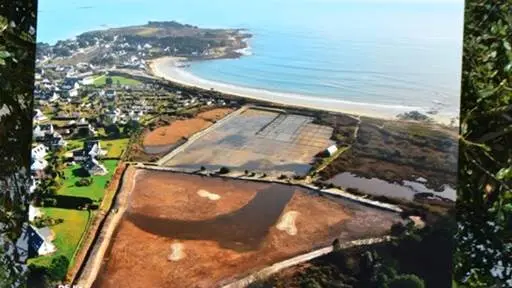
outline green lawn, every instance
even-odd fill
[[[43,213],[48,216],[55,219],[64,219],[62,223],[50,227],[55,234],[55,237],[53,241],[57,251],[53,254],[30,259],[27,261],[36,265],[41,266],[49,267],[53,258],[63,255],[72,263],[75,251],[86,228],[89,220],[89,212],[87,211],[76,210],[56,208],[40,208]]]
[[[107,150],[108,152],[106,156],[106,157],[119,158],[121,157],[122,153],[126,148],[128,144],[129,140],[129,138],[121,138],[123,139],[105,140],[101,140],[100,144],[102,149]]]
[[[118,76],[111,76],[113,83],[112,81],[113,86],[117,86],[117,82],[118,80],[121,85],[133,86],[141,84],[141,82],[137,80],[129,78]],[[107,76],[101,76],[94,80],[94,85],[98,87],[101,87],[105,85],[106,77]]]
[[[75,186],[75,182],[79,180],[81,175],[82,170],[80,165],[74,165],[63,170],[66,178],[62,186],[57,193],[60,195],[72,196],[81,197],[86,197],[96,201],[103,197],[105,188],[106,182],[110,180],[117,166],[118,160],[106,160],[101,162],[109,172],[103,176],[93,176],[93,182],[90,186],[86,186],[80,187]]]
[[[84,144],[84,142],[83,140],[71,139],[66,140],[67,143],[66,150],[71,151],[69,150],[82,149]]]

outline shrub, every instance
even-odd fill
[[[335,251],[336,252],[341,250],[341,244],[339,239],[337,237],[333,242],[333,251]]]
[[[226,167],[221,167],[219,171],[219,174],[226,174],[230,172],[230,169]]]
[[[38,228],[39,228],[56,225],[64,222],[64,220],[59,218],[60,219],[56,219],[43,215],[45,216],[40,217],[36,217],[33,222],[34,226],[35,226]]]
[[[391,235],[394,236],[399,236],[401,235],[407,230],[405,226],[401,223],[394,223],[391,227]]]
[[[57,281],[62,280],[66,276],[69,264],[69,260],[63,255],[54,258],[52,261],[48,270],[49,277],[53,280]]]
[[[89,186],[93,183],[93,179],[91,178],[83,178],[75,182],[75,186],[80,187],[85,186]]]

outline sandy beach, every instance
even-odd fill
[[[173,82],[188,86],[193,86],[209,90],[213,89],[220,92],[257,100],[268,101],[279,104],[323,110],[386,119],[395,119],[398,114],[414,110],[425,112],[421,107],[411,107],[351,102],[337,99],[317,97],[297,94],[272,91],[261,89],[237,86],[229,84],[207,80],[199,77],[183,69],[182,66],[187,60],[186,58],[170,57],[163,57],[150,61],[149,66],[152,74],[157,77],[166,79]],[[449,124],[451,120],[451,116],[445,115],[430,115],[437,123]]]

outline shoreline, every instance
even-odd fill
[[[421,107],[409,107],[397,105],[375,104],[354,102],[324,97],[318,97],[299,94],[273,91],[257,88],[251,88],[203,79],[187,71],[179,66],[187,62],[194,62],[184,57],[173,57],[167,56],[148,61],[149,73],[154,76],[160,78],[186,86],[196,87],[207,90],[212,90],[245,98],[256,100],[272,102],[277,104],[328,111],[389,120],[398,120],[397,115],[403,113],[415,110],[425,113]],[[427,115],[437,124],[450,125],[453,116],[443,115]]]

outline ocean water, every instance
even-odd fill
[[[213,1],[183,0],[171,1],[159,0],[103,0],[75,1],[39,0],[38,40],[51,43],[89,30],[140,24],[153,20],[173,20],[202,27],[223,28],[245,28],[255,36],[249,40],[250,47],[240,59],[230,59],[196,62],[187,69],[194,74],[205,79],[241,86],[363,103],[396,106],[420,107],[424,111],[433,109],[444,115],[458,115],[462,52],[463,11],[464,5],[462,0],[425,0],[421,1],[373,0],[360,1],[340,0],[270,0],[248,1],[223,0]]]

